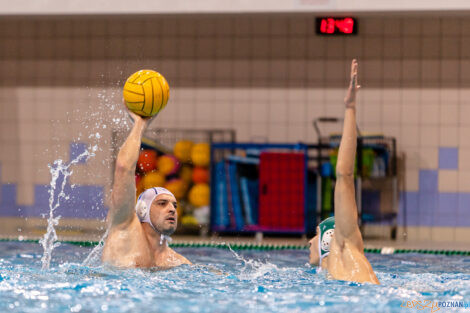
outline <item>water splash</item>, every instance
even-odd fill
[[[48,164],[52,178],[49,187],[49,213],[47,231],[39,242],[43,246],[44,252],[41,261],[43,270],[49,269],[52,256],[52,251],[61,244],[57,240],[58,238],[54,227],[59,224],[60,216],[54,217],[54,212],[59,206],[62,200],[68,200],[69,196],[65,194],[64,189],[65,189],[68,177],[72,175],[73,171],[69,169],[71,166],[94,156],[97,149],[96,145],[78,155],[78,156],[67,164],[61,159],[55,160],[53,164]]]
[[[243,266],[238,276],[241,280],[254,280],[268,273],[275,271],[281,271],[276,265],[269,262],[265,262],[259,261],[255,259],[246,259],[233,250],[229,244],[227,244],[228,248],[237,260],[242,262]]]
[[[83,125],[75,140],[88,142],[93,147],[90,154],[85,153],[77,157],[76,161],[98,154],[102,165],[99,170],[89,174],[94,180],[103,178],[109,186],[112,181],[109,171],[112,167],[114,160],[113,132],[122,132],[129,131],[132,125],[125,106],[122,102],[122,87],[127,77],[122,77],[127,70],[121,69],[116,81],[107,74],[101,74],[101,79],[98,88],[90,87],[84,88],[88,93],[86,97],[78,99],[74,104],[74,109],[66,112],[63,118],[67,123],[79,123]],[[52,250],[59,245],[54,227],[58,224],[60,217],[53,217],[54,210],[59,206],[59,201],[69,199],[63,192],[65,185],[65,180],[70,176],[69,167],[77,162],[72,161],[68,164],[61,160],[57,160],[49,167],[52,177],[50,185],[49,204],[49,214],[47,232],[41,241],[44,251],[42,261],[44,270],[49,268]],[[93,265],[99,260],[108,232],[108,228],[99,243],[90,253],[84,261],[83,265]],[[60,134],[64,125],[59,119],[51,121],[54,127],[54,134]],[[62,136],[56,135],[51,138],[60,148],[62,142]],[[65,155],[60,155],[62,149],[57,149],[53,152],[60,158],[65,158]],[[97,206],[90,209],[98,209]],[[45,154],[51,153],[46,150]]]
[[[111,227],[107,227],[105,232],[99,242],[88,255],[83,262],[82,265],[90,267],[91,266],[96,266],[100,264],[101,256],[102,251],[104,247],[104,243],[108,235],[110,228]]]

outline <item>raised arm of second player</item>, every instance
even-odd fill
[[[345,104],[345,115],[343,128],[343,132],[340,144],[336,169],[336,175],[337,177],[335,191],[335,233],[334,237],[339,246],[343,246],[346,239],[361,251],[363,251],[363,243],[362,238],[357,221],[357,207],[355,199],[354,174],[354,167],[357,141],[356,124],[356,92],[361,88],[357,84],[357,73],[358,65],[356,59],[351,62],[351,79],[347,94],[344,100]]]
[[[134,209],[136,198],[135,171],[140,150],[141,140],[144,132],[147,127],[150,120],[141,117],[129,111],[129,113],[135,122],[130,133],[121,148],[117,156],[115,169],[114,180],[111,197],[111,208],[108,214],[108,222],[111,226],[115,226],[119,225],[126,226],[133,221],[136,217]]]

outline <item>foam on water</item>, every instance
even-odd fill
[[[256,259],[247,259],[240,255],[231,248],[230,245],[227,245],[231,253],[232,253],[236,260],[241,261],[243,266],[240,271],[237,277],[243,280],[254,280],[266,274],[272,272],[280,270],[276,265],[268,262],[264,262],[260,260]]]
[[[404,312],[404,308],[400,306],[404,301],[429,299],[435,301],[470,301],[470,257],[419,255],[367,255],[381,282],[380,286],[329,280],[324,273],[317,274],[316,270],[306,265],[308,251],[291,250],[279,251],[234,251],[211,248],[180,248],[176,250],[197,265],[192,267],[186,265],[164,271],[133,269],[121,270],[104,265],[90,267],[80,264],[92,249],[63,244],[54,250],[54,258],[48,271],[42,271],[40,246],[36,244],[0,242],[0,312],[101,312],[105,310],[109,312],[232,312],[239,313],[262,312]],[[413,260],[414,265],[402,263],[407,259]],[[440,312],[457,312],[458,309],[446,309]]]
[[[330,280],[323,273],[317,274],[316,270],[306,265],[308,250],[260,251],[234,251],[211,248],[180,248],[176,250],[198,266],[183,266],[164,271],[133,269],[121,270],[104,265],[86,266],[79,264],[93,249],[64,244],[56,248],[48,271],[41,271],[41,246],[29,243],[9,242],[0,242],[0,312],[140,312],[231,312],[240,313],[263,312],[403,312],[412,310],[401,307],[403,301],[421,300],[470,302],[470,258],[461,256],[427,255],[367,255],[382,285],[363,284]],[[439,312],[458,312],[463,310],[456,308],[445,308]]]

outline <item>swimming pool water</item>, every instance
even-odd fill
[[[308,250],[253,251],[245,250],[234,253],[229,250],[213,248],[181,248],[175,249],[192,261],[197,266],[184,266],[164,271],[155,271],[135,269],[120,270],[104,266],[87,267],[80,264],[92,249],[63,244],[54,250],[51,270],[41,271],[42,249],[38,243],[0,242],[0,312],[244,312],[417,312],[416,308],[401,307],[403,301],[421,300],[470,302],[470,257],[408,254],[388,255],[371,254],[367,255],[382,284],[380,286],[330,280],[322,273],[318,273],[307,264]],[[439,312],[470,312],[470,308],[441,308]],[[431,309],[426,308],[418,312],[431,312]]]

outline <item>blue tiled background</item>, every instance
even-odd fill
[[[59,216],[70,218],[78,218],[101,219],[105,218],[107,213],[107,209],[104,204],[104,186],[96,185],[72,185],[68,183],[64,187],[64,192],[68,199],[61,199],[60,204],[55,212],[55,216]],[[0,184],[0,216],[23,217],[41,217],[45,214],[49,215],[49,185],[34,185],[34,203],[31,205],[19,205],[17,199],[22,196],[17,194],[17,184]],[[83,143],[72,143],[70,146],[70,159],[76,158],[87,149],[87,145]],[[56,183],[58,189],[62,181],[60,176]],[[82,158],[78,164],[86,164],[86,158]],[[57,201],[57,195],[53,202]],[[0,168],[0,178],[1,176],[1,166]]]
[[[449,170],[458,169],[458,148],[441,147],[439,150],[439,169],[433,170],[420,170],[419,175],[419,191],[406,191],[401,193],[400,200],[399,222],[401,225],[418,226],[470,227],[470,193],[448,192],[439,192],[438,188],[439,170],[442,169]]]
[[[71,184],[67,184],[64,191],[70,197],[69,200],[62,200],[54,215],[71,218],[95,218],[102,219],[106,217],[107,210],[103,202],[104,190],[103,186],[79,186],[75,185],[72,189]],[[13,184],[5,184],[1,186],[0,216],[7,216],[34,217],[41,217],[49,212],[49,194],[47,185],[36,185],[34,195],[35,202],[30,206],[20,205],[17,204],[17,186]]]
[[[457,170],[458,168],[458,148],[454,147],[440,147],[439,150],[439,169],[453,169]]]

